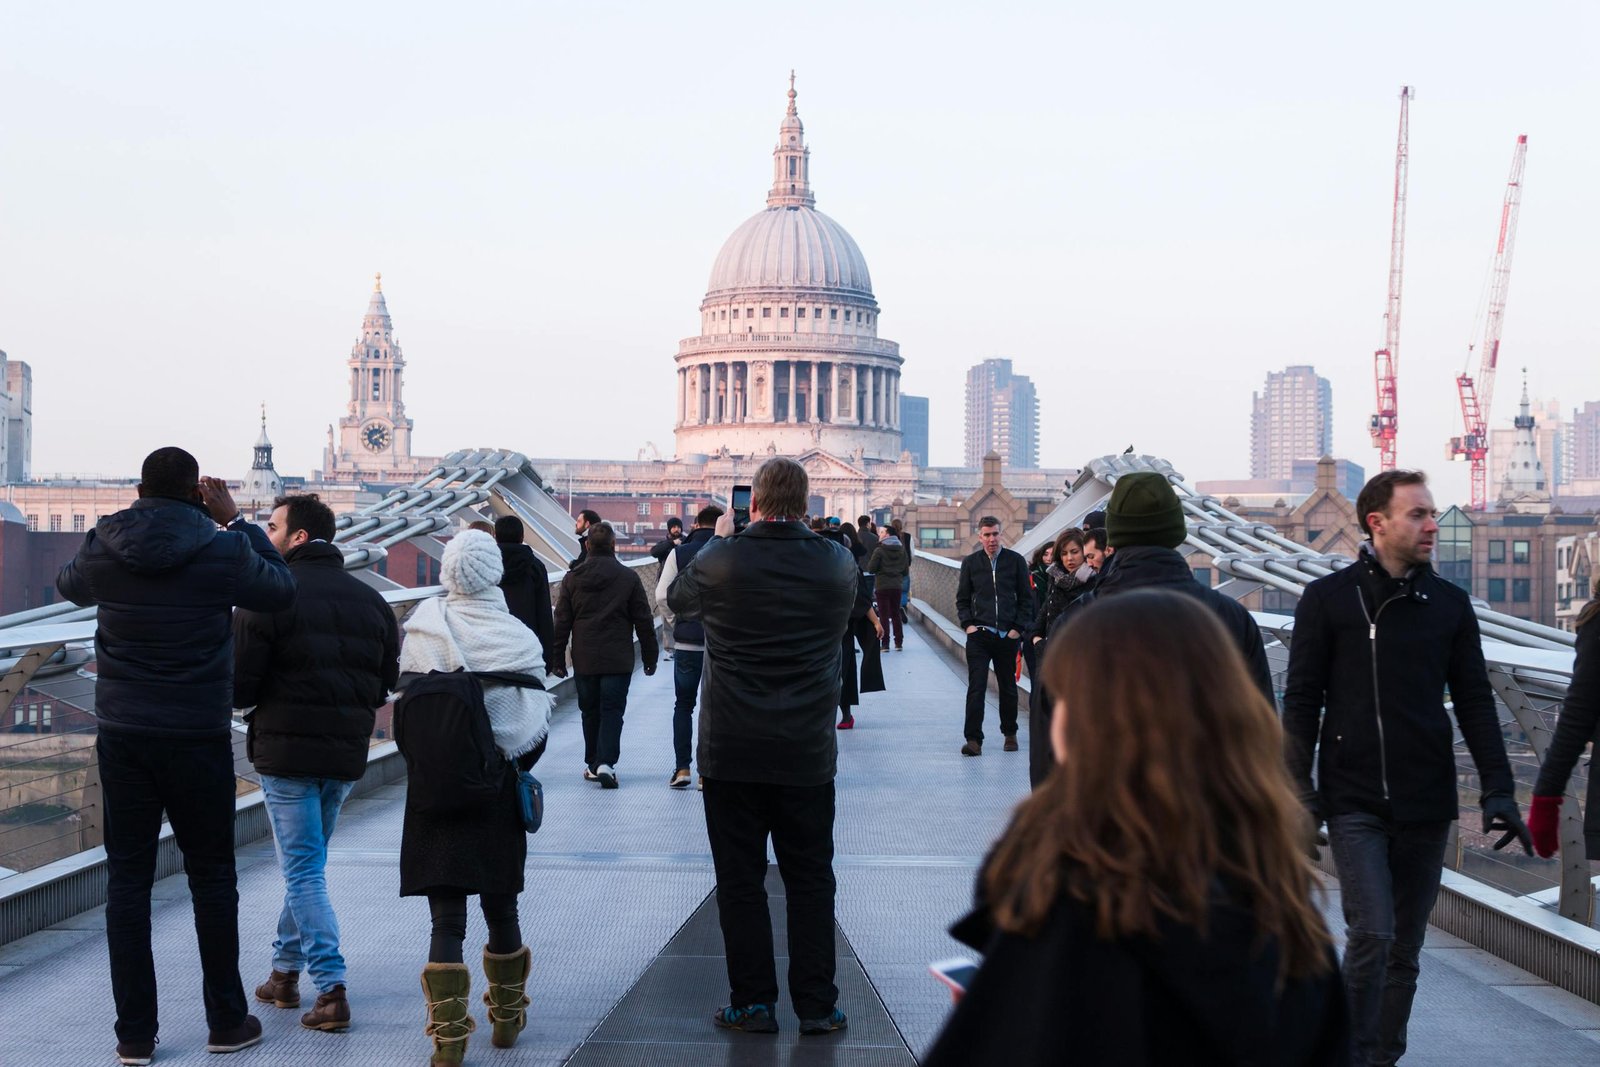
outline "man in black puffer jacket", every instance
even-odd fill
[[[1056,619],[1047,638],[1097,599],[1140,588],[1168,587],[1204,601],[1232,637],[1254,682],[1270,704],[1276,706],[1270,668],[1261,634],[1249,611],[1233,598],[1198,583],[1183,556],[1175,550],[1188,534],[1182,505],[1166,476],[1155,472],[1134,472],[1118,477],[1105,515],[1108,547],[1114,549],[1089,591],[1080,596]],[[1040,702],[1030,705],[1030,782],[1036,789],[1055,762],[1048,742],[1052,709]]]
[[[119,1053],[134,1058],[153,1053],[157,1032],[156,983],[150,938],[150,897],[163,810],[181,849],[193,899],[211,1051],[230,1052],[260,1042],[261,1025],[249,1012],[239,975],[231,713],[233,664],[230,616],[233,605],[264,611],[286,608],[294,598],[294,578],[262,530],[245,520],[220,479],[199,479],[197,461],[183,449],[159,448],[144,460],[136,504],[100,520],[56,580],[61,596],[81,606],[97,605],[96,751],[105,806],[104,844],[108,871],[106,921]]]
[[[1005,751],[1016,751],[1018,696],[1016,666],[1021,636],[1031,629],[1036,608],[1026,558],[1002,546],[1000,519],[987,515],[979,520],[980,548],[961,560],[956,596],[958,622],[966,634],[965,656],[968,674],[962,756],[982,755],[984,705],[991,665],[996,678],[1000,722]],[[1048,748],[1047,733],[1032,735],[1032,748]]]
[[[345,994],[346,969],[325,877],[328,844],[344,801],[365,771],[375,714],[397,682],[399,643],[395,615],[378,592],[345,571],[343,554],[333,543],[335,514],[314,495],[280,496],[268,521],[268,537],[284,556],[298,586],[293,606],[274,613],[239,610],[235,615],[235,704],[248,709],[248,754],[260,776],[286,889],[268,981],[256,989],[257,1000],[288,1008],[299,1005],[298,975],[307,969],[319,993],[313,1010],[302,1017],[304,1027],[327,1031],[347,1029],[351,1018]]]
[[[502,557],[503,574],[499,585],[511,614],[534,632],[542,648],[547,672],[552,671],[559,657],[554,638],[553,610],[548,570],[530,547],[524,543],[525,527],[517,516],[502,516],[496,520],[492,531]]]

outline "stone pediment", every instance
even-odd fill
[[[839,478],[864,479],[866,475],[865,470],[847,459],[820,449],[812,449],[796,457],[796,461],[805,469],[810,479],[816,481],[820,479]]]

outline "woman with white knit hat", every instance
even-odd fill
[[[429,960],[421,978],[429,1004],[428,1032],[434,1039],[433,1065],[460,1064],[475,1021],[466,1009],[471,977],[463,961],[467,896],[478,895],[489,932],[484,961],[493,1046],[510,1048],[525,1025],[531,952],[522,939],[517,912],[526,858],[526,835],[516,808],[514,765],[525,770],[543,753],[553,698],[543,689],[484,684],[484,700],[497,749],[507,758],[506,783],[500,796],[466,813],[446,815],[405,810],[401,849],[401,896],[427,896],[433,921]],[[533,631],[510,614],[498,585],[503,573],[501,554],[492,537],[470,529],[454,537],[445,548],[439,576],[447,595],[422,602],[406,622],[400,664],[402,673],[503,671],[534,675],[545,681],[542,649]]]

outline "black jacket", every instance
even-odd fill
[[[1074,573],[1069,573],[1058,563],[1052,563],[1045,570],[1044,585],[1042,589],[1036,588],[1042,606],[1033,629],[1033,634],[1042,637],[1047,636],[1051,627],[1073,602],[1092,588],[1095,578],[1081,579]]]
[[[1600,753],[1600,617],[1585,622],[1577,631],[1576,659],[1570,685],[1557,722],[1554,737],[1546,753],[1533,793],[1537,796],[1559,796],[1564,793],[1572,771],[1586,744],[1593,740]],[[1600,861],[1600,776],[1591,768],[1584,812],[1584,826],[1587,858]]]
[[[1350,1062],[1348,1021],[1337,963],[1330,946],[1326,973],[1276,987],[1278,956],[1274,942],[1260,943],[1258,927],[1247,909],[1228,903],[1213,904],[1205,938],[1193,928],[1166,921],[1160,940],[1100,938],[1091,909],[1063,893],[1037,937],[995,932],[985,911],[974,912],[950,929],[953,936],[983,951],[984,959],[922,1067],[967,1067],[983,1063],[1033,1067],[1115,1064],[1131,1067],[1285,1067],[1343,1067]]]
[[[763,521],[705,546],[670,585],[668,604],[678,619],[699,619],[704,626],[706,651],[697,748],[698,765],[707,778],[803,786],[824,784],[834,779],[836,762],[835,713],[841,685],[841,647],[859,585],[859,572],[849,551],[796,523]]]
[[[1391,579],[1364,545],[1358,562],[1308,585],[1295,612],[1283,711],[1286,757],[1295,782],[1308,801],[1315,795],[1321,818],[1360,811],[1404,821],[1449,821],[1458,814],[1457,771],[1450,717],[1443,704],[1448,687],[1456,721],[1477,766],[1484,793],[1513,796],[1514,786],[1482,651],[1477,620],[1466,593],[1422,565],[1404,580]],[[1318,782],[1314,795],[1311,780],[1312,752],[1319,749]]]
[[[635,665],[633,635],[637,633],[643,665],[653,672],[657,664],[659,651],[649,604],[639,575],[611,555],[591,555],[567,573],[561,584],[554,609],[555,649],[562,650],[571,636],[573,672],[581,675],[631,674]]]
[[[245,522],[232,531],[221,531],[198,504],[168,498],[144,497],[127,509],[101,519],[57,578],[58,592],[76,605],[99,605],[95,642],[98,671],[96,711],[100,731],[183,737],[228,736],[231,730],[233,664],[231,607],[274,612],[292,604],[295,582],[284,562],[260,528]]]
[[[656,559],[658,563],[663,563],[672,552],[683,543],[686,538],[681,537],[677,540],[667,537],[656,543],[650,550],[651,556]]]
[[[259,774],[354,781],[364,775],[375,714],[397,682],[399,643],[395,614],[377,591],[345,571],[342,551],[325,541],[308,542],[290,551],[286,559],[298,587],[291,607],[271,614],[240,609],[234,616],[234,704],[255,709],[248,714],[248,754]]]
[[[870,556],[865,570],[874,576],[874,591],[901,591],[909,574],[911,558],[902,543],[887,544],[880,540]]]
[[[556,664],[559,648],[554,639],[553,611],[548,572],[544,564],[527,544],[499,544],[504,572],[500,586],[511,614],[535,632],[541,646],[547,670]]]
[[[674,550],[676,572],[680,574],[687,568],[690,562],[714,537],[714,530],[707,528],[696,527],[689,531],[685,541]],[[704,648],[704,627],[699,619],[685,619],[674,616],[673,641],[675,646],[686,645],[692,648]]]
[[[1024,633],[1031,629],[1034,616],[1034,602],[1026,558],[1011,549],[1001,548],[992,561],[981,548],[962,559],[958,582],[956,600],[959,624],[963,629],[974,625]]]

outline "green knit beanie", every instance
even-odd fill
[[[1179,498],[1165,476],[1154,472],[1137,472],[1121,476],[1116,483],[1106,510],[1107,543],[1114,548],[1145,545],[1173,548],[1182,543],[1187,534],[1187,525]]]

